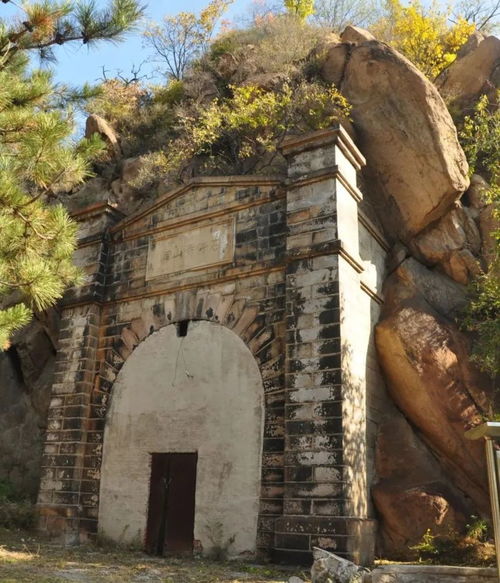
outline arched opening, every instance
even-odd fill
[[[194,545],[208,554],[218,547],[226,548],[230,556],[255,551],[259,495],[263,424],[263,390],[260,372],[253,356],[242,340],[227,328],[207,321],[190,321],[181,335],[175,325],[166,326],[143,341],[126,361],[114,383],[112,400],[105,428],[100,490],[99,529],[101,534],[119,542],[144,544],[152,513],[156,513],[163,502],[151,506],[155,476],[168,487],[171,482],[170,472],[180,472],[186,480],[186,471],[194,473]],[[169,493],[174,497],[168,504],[178,509],[184,502],[175,499],[176,494]],[[185,463],[191,454],[191,469],[185,470]],[[186,492],[190,486],[177,489]]]

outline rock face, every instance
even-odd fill
[[[479,96],[484,93],[492,95],[500,80],[500,39],[493,36],[486,36],[476,32],[462,49],[457,58],[436,80],[436,85],[444,98],[450,101],[462,105],[476,101]]]
[[[462,205],[458,200],[469,186],[467,161],[457,139],[456,129],[443,99],[475,100],[480,92],[493,85],[499,69],[499,40],[478,34],[471,38],[455,63],[437,80],[441,94],[412,64],[390,47],[373,39],[368,32],[348,26],[337,43],[333,41],[325,48],[322,77],[337,85],[352,105],[352,118],[358,145],[367,160],[365,175],[366,190],[380,211],[380,218],[389,239],[396,243],[388,264],[391,273],[384,286],[385,302],[375,339],[381,365],[393,400],[405,417],[393,411],[381,427],[376,450],[377,483],[372,492],[380,518],[382,546],[387,556],[408,556],[408,546],[417,543],[429,527],[435,532],[464,528],[467,515],[490,512],[482,444],[464,440],[464,431],[481,420],[490,405],[489,380],[480,376],[468,359],[469,343],[453,322],[466,303],[466,285],[485,268],[494,251],[488,235],[492,228],[491,213],[478,194],[485,182],[476,176]]]
[[[380,364],[384,372],[392,398],[398,407],[417,430],[438,460],[441,467],[452,479],[455,485],[470,498],[475,508],[487,515],[489,507],[485,463],[481,443],[468,441],[464,437],[464,431],[481,421],[482,416],[489,413],[491,395],[487,393],[488,382],[478,374],[469,361],[467,340],[454,324],[435,309],[414,284],[415,260],[408,259],[385,281],[386,300],[380,321],[376,328],[375,338]]]
[[[481,235],[471,213],[458,202],[455,207],[447,213],[436,223],[426,229],[411,241],[411,248],[415,256],[432,266],[438,265],[444,272],[457,282],[465,285],[475,276],[481,274],[481,268],[478,260],[481,250]]]
[[[111,183],[111,187],[117,207],[121,210],[128,210],[134,207],[134,205],[137,201],[137,190],[131,184],[132,181],[137,178],[143,165],[143,160],[139,157],[124,159],[121,166],[120,177],[115,180]]]
[[[358,145],[367,159],[367,181],[370,185],[370,190],[384,210],[382,218],[387,232],[395,239],[399,238],[406,242],[445,213],[468,187],[467,162],[458,141],[455,127],[444,103],[435,87],[406,59],[384,43],[373,40],[357,44],[343,43],[331,45],[325,58],[322,74],[325,79],[338,85],[352,105],[352,116],[358,136]]]
[[[378,480],[372,489],[375,504],[382,517],[380,533],[381,548],[386,556],[407,558],[411,547],[421,541],[422,537],[431,524],[434,534],[446,534],[452,529],[460,532],[466,524],[466,517],[471,514],[471,508],[463,494],[454,487],[447,478],[433,455],[417,436],[405,418],[395,410],[388,412],[386,420],[379,430],[376,451],[376,471]]]
[[[341,35],[341,41],[345,43],[358,43],[366,41],[376,40],[374,36],[368,31],[359,27],[348,25],[344,30]]]
[[[44,432],[46,427],[53,369],[55,358],[55,338],[57,334],[58,320],[56,311],[52,311],[47,314],[41,315],[15,336],[9,351],[0,352],[0,446],[0,480],[6,480],[13,485],[18,493],[35,498],[38,489]]]
[[[95,114],[92,114],[87,118],[85,132],[85,137],[88,139],[97,132],[108,146],[108,151],[111,157],[119,157],[121,154],[121,149],[116,134],[106,120]]]

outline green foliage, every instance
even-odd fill
[[[500,293],[500,229],[497,228],[491,235],[495,244],[493,257],[487,271],[473,282],[471,289],[471,298],[463,322],[465,328],[477,334],[473,347],[473,357],[483,370],[494,376],[500,371]],[[497,101],[491,102],[485,94],[479,100],[474,109],[473,115],[465,117],[459,136],[469,162],[471,173],[479,172],[488,180],[490,187],[484,192],[485,202],[492,205],[492,212],[497,221],[500,220],[500,113]]]
[[[0,526],[9,529],[21,529],[26,530],[33,527],[35,518],[35,509],[33,503],[28,500],[23,500],[21,501],[0,501]]]
[[[185,87],[183,82],[178,80],[173,79],[169,81],[166,87],[160,87],[155,89],[153,97],[154,102],[167,106],[174,106],[180,103],[185,96]]]
[[[314,13],[314,0],[284,0],[284,4],[287,11],[291,14],[298,17],[302,21]]]
[[[439,550],[436,544],[436,537],[432,533],[431,529],[427,529],[425,533],[424,533],[420,542],[409,548],[412,550],[416,551],[420,560],[432,558],[439,554]]]
[[[459,133],[460,141],[468,160],[471,173],[479,173],[485,176],[490,185],[489,201],[499,200],[500,192],[500,111],[498,105],[500,101],[500,90],[496,100],[490,100],[487,95],[481,96],[474,108],[473,115],[465,117]]]
[[[11,501],[16,499],[15,490],[13,484],[9,481],[2,479],[0,482],[0,502]]]
[[[111,79],[103,83],[100,87],[100,93],[95,97],[87,102],[84,109],[88,113],[94,113],[102,116],[109,122],[120,135],[120,144],[125,157],[137,156],[161,148],[175,131],[174,125],[175,115],[174,109],[184,100],[184,82],[172,79],[164,86],[154,86],[146,88],[136,83],[127,83],[119,79]]]
[[[481,368],[492,376],[498,375],[500,368],[500,356],[499,352],[500,340],[500,280],[497,260],[496,264],[490,268],[487,274],[480,276],[471,286],[471,297],[463,324],[468,330],[476,333],[472,356]]]
[[[34,507],[31,501],[18,495],[15,488],[11,482],[4,480],[0,480],[0,527],[9,528],[29,529],[33,526],[35,514],[34,513]]]
[[[207,50],[217,24],[221,17],[233,0],[211,0],[207,7],[197,15],[191,12],[181,12],[174,16],[165,16],[161,23],[150,22],[143,34],[146,45],[152,48],[154,57],[161,63],[160,70],[169,77],[178,80],[182,79],[189,64]]]
[[[272,90],[265,90],[254,85],[234,86],[230,88],[233,94],[229,97],[216,99],[210,103],[190,110],[186,113],[180,109],[175,123],[179,130],[176,136],[169,140],[162,151],[151,154],[147,159],[144,172],[149,174],[159,172],[180,179],[194,162],[198,173],[210,174],[217,173],[243,174],[253,172],[275,171],[280,162],[279,147],[286,134],[292,132],[299,133],[328,127],[343,117],[348,117],[350,109],[344,97],[332,86],[326,86],[316,83],[289,81]],[[145,180],[144,173],[138,180]]]
[[[96,139],[72,143],[71,138],[73,127],[71,111],[61,106],[89,94],[88,87],[78,94],[54,87],[50,72],[28,70],[28,51],[38,49],[46,57],[50,57],[50,47],[75,40],[88,42],[102,38],[117,38],[131,27],[142,11],[135,0],[113,0],[108,10],[96,11],[93,2],[68,3],[46,0],[42,2],[23,4],[24,20],[16,18],[10,22],[0,21],[0,230],[2,237],[0,244],[0,349],[8,346],[8,339],[15,330],[27,323],[33,311],[46,309],[62,296],[65,287],[80,280],[80,273],[71,262],[76,243],[76,226],[61,205],[48,203],[58,192],[82,181],[90,174],[92,159],[100,153],[103,145]]]
[[[146,102],[148,95],[147,90],[137,83],[127,83],[117,79],[110,79],[102,83],[99,87],[99,93],[85,103],[85,111],[90,114],[96,114],[102,117],[116,129],[120,131],[123,126],[127,124],[127,121],[135,116],[142,105]]]
[[[429,528],[423,535],[420,542],[409,548],[417,554],[418,561],[435,564],[478,566],[488,566],[493,564],[495,560],[495,552],[494,545],[487,540],[488,530],[486,522],[476,517],[472,517],[471,525],[467,525],[467,533],[461,534],[452,530],[446,534],[433,534]]]
[[[9,344],[9,339],[15,331],[29,323],[32,316],[32,311],[25,304],[21,303],[2,310],[0,310],[0,348],[6,348]]]
[[[44,0],[40,2],[23,2],[24,17],[12,19],[10,22],[0,21],[0,60],[4,66],[24,51],[38,50],[45,59],[54,60],[53,47],[68,42],[79,40],[86,44],[102,39],[119,40],[125,32],[129,31],[142,15],[143,10],[136,0],[111,0],[107,8],[98,10],[94,1],[80,0],[74,3],[66,1]]]
[[[475,25],[468,22],[463,18],[459,18],[454,24],[449,24],[449,15],[434,4],[427,8],[418,0],[413,0],[406,6],[402,4],[400,0],[386,0],[385,15],[371,27],[371,31],[378,39],[386,41],[404,55],[426,75],[432,80],[455,60],[457,52],[475,29]]]
[[[474,515],[470,516],[470,523],[466,525],[466,536],[471,539],[481,542],[488,540],[490,532],[488,524],[484,519]]]

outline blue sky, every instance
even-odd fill
[[[90,48],[79,43],[57,47],[56,52],[58,63],[54,68],[56,81],[72,85],[80,85],[86,82],[94,83],[102,79],[102,70],[103,64],[108,74],[108,78],[116,75],[118,69],[125,77],[129,74],[133,65],[138,66],[144,61],[148,61],[150,50],[143,47],[140,32],[128,34],[125,40],[117,44],[106,42],[101,42]],[[147,4],[146,13],[146,19],[160,20],[166,14],[175,14],[181,11],[188,11],[197,12],[208,4],[208,0],[144,0],[143,4]],[[224,18],[233,20],[244,14],[252,0],[235,0]],[[5,18],[20,13],[19,9],[11,5],[0,4],[0,17]],[[141,73],[146,73],[153,68],[153,64],[147,62],[142,66]],[[106,0],[97,0],[97,5],[102,8],[107,5]],[[140,24],[139,29],[144,26]]]

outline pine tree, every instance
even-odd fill
[[[76,225],[62,206],[55,201],[57,192],[81,182],[89,175],[92,157],[100,150],[99,140],[84,140],[77,144],[69,143],[73,128],[70,112],[62,105],[61,98],[70,98],[55,88],[49,71],[30,71],[28,67],[30,54],[37,50],[44,59],[54,59],[53,48],[64,43],[77,41],[89,43],[104,39],[118,39],[136,23],[143,11],[136,0],[113,0],[107,10],[97,10],[93,0],[74,3],[44,0],[23,3],[24,18],[10,22],[0,21],[0,349],[8,347],[10,335],[29,321],[35,311],[46,309],[61,297],[66,287],[80,281],[80,273],[71,261],[76,244]]]

